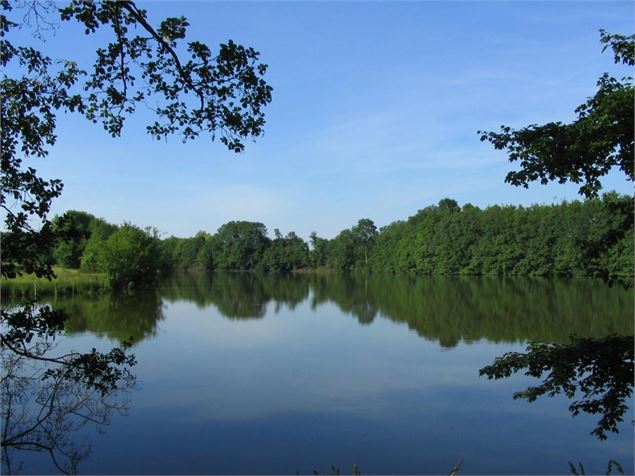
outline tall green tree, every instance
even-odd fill
[[[350,229],[345,229],[339,233],[336,237],[331,240],[329,244],[329,254],[328,263],[331,267],[342,270],[347,271],[351,270],[354,266],[357,260],[357,252],[356,241],[354,236]]]
[[[368,255],[377,234],[377,228],[372,220],[365,218],[359,220],[357,224],[353,227],[351,229],[352,234],[359,247],[364,258],[364,264],[368,265]]]
[[[90,237],[85,244],[80,260],[80,267],[83,271],[96,272],[100,270],[101,262],[101,253],[105,245],[106,240],[119,228],[115,225],[111,224],[100,218],[93,218],[89,226]]]
[[[57,244],[54,251],[54,256],[57,263],[67,268],[79,268],[83,252],[87,242],[90,238],[91,234],[91,224],[96,217],[86,212],[70,210],[63,214],[53,219],[53,229],[57,236]]]
[[[264,224],[258,222],[238,221],[231,221],[221,226],[218,230],[215,236],[214,245],[217,251],[215,254],[215,262],[219,269],[242,270],[254,269],[261,260],[266,248],[269,246],[270,241],[267,236],[267,230]]]
[[[159,245],[157,237],[149,230],[142,230],[138,227],[130,224],[124,224],[105,241],[100,256],[100,270],[107,274],[111,285],[115,288],[122,288],[154,284],[157,280],[161,262]]]
[[[328,257],[328,240],[324,238],[319,237],[314,230],[310,235],[310,243],[311,247],[310,254],[310,262],[313,267],[319,267],[326,266]]]

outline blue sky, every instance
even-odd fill
[[[54,203],[53,213],[80,208],[117,224],[124,221],[155,226],[165,235],[190,236],[200,229],[212,232],[229,220],[256,220],[285,233],[292,230],[306,238],[312,230],[330,238],[362,217],[372,218],[379,227],[406,217],[446,196],[476,205],[548,203],[578,198],[576,186],[534,184],[527,190],[503,183],[506,172],[512,167],[504,154],[479,141],[477,130],[496,130],[502,123],[516,127],[553,120],[570,121],[575,107],[595,92],[595,82],[603,72],[626,73],[612,63],[612,55],[600,51],[598,28],[618,33],[631,33],[634,19],[632,2],[480,2],[166,2],[142,3],[155,24],[166,16],[186,16],[191,23],[189,38],[216,45],[229,39],[256,48],[269,68],[267,79],[274,89],[265,134],[238,156],[205,138],[184,145],[178,137],[157,142],[143,132],[150,114],[140,111],[118,140],[79,117],[63,116],[58,121],[59,140],[48,158],[37,161],[36,167],[44,176],[61,178],[65,184],[63,196]],[[100,37],[87,37],[65,26],[42,47],[53,57],[75,57],[89,62]],[[606,188],[632,194],[632,185],[616,172],[604,180]]]

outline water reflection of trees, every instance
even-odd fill
[[[344,312],[349,313],[355,316],[361,324],[368,324],[372,323],[379,311],[377,304],[377,300],[373,298],[375,291],[369,287],[369,283],[377,283],[377,281],[369,280],[368,276],[358,276],[346,274],[338,274],[326,276],[313,276],[311,284],[313,295],[311,306],[314,310],[320,304],[327,302],[333,302]],[[392,277],[385,278],[386,283],[393,282]]]
[[[614,334],[633,335],[632,307],[633,289],[611,288],[602,282],[589,280],[566,280],[451,277],[406,277],[379,275],[262,275],[250,273],[221,273],[212,275],[176,275],[157,290],[129,295],[112,295],[81,297],[57,301],[56,307],[66,310],[72,317],[63,323],[66,333],[89,331],[123,342],[130,339],[134,342],[156,335],[157,323],[163,318],[163,302],[189,301],[201,308],[214,306],[222,316],[232,319],[256,319],[264,317],[268,309],[294,308],[305,301],[314,309],[325,303],[334,303],[344,313],[354,316],[360,324],[369,325],[378,317],[405,324],[425,338],[437,341],[444,347],[456,346],[458,342],[482,339],[498,342],[540,341],[565,345],[571,335],[597,338]],[[3,400],[3,408],[10,408],[13,420],[25,423],[6,425],[15,434],[19,434],[33,416],[16,410],[27,395],[36,395],[40,404],[52,401],[47,395],[54,394],[60,401],[49,420],[58,427],[43,427],[32,445],[66,457],[65,470],[72,469],[85,453],[84,447],[66,447],[72,442],[64,436],[85,424],[70,410],[75,402],[85,402],[89,421],[104,422],[110,411],[123,409],[121,405],[85,398],[70,382],[56,387],[31,379],[2,380],[4,392],[11,400]],[[519,355],[514,354],[491,371],[491,377],[507,376],[507,364],[524,363]],[[46,443],[42,435],[58,435]],[[10,460],[8,452],[3,458],[10,470]],[[612,407],[605,405],[597,408],[621,409],[619,404]],[[63,414],[72,416],[64,424]],[[591,401],[582,411],[596,403]],[[559,346],[553,352],[562,352]],[[555,361],[564,360],[558,355]]]
[[[580,336],[633,335],[633,323],[631,314],[633,289],[612,288],[599,281],[582,280],[513,279],[458,277],[427,277],[415,278],[379,275],[262,275],[251,273],[221,273],[212,275],[175,275],[157,291],[140,292],[134,295],[116,294],[100,296],[81,296],[58,300],[54,305],[67,311],[71,317],[64,325],[69,334],[87,331],[122,342],[128,340],[136,342],[155,335],[158,322],[164,318],[163,302],[189,301],[201,308],[214,306],[222,316],[232,319],[255,319],[265,317],[268,303],[273,303],[275,313],[283,306],[292,309],[307,300],[314,309],[327,302],[336,304],[342,312],[352,315],[362,324],[371,324],[378,316],[405,324],[425,338],[437,341],[444,347],[453,347],[461,340],[472,341],[484,338],[496,342],[519,342],[529,340],[553,342],[566,342],[571,334]]]
[[[234,319],[261,318],[265,316],[267,303],[274,301],[275,305],[275,311],[278,312],[283,305],[292,309],[307,299],[309,291],[309,279],[303,276],[278,276],[269,274],[239,273],[220,273],[209,276],[204,274],[196,275],[176,275],[160,289],[163,298],[169,301],[185,300],[193,302],[200,308],[214,305],[223,316]]]
[[[66,320],[64,328],[67,334],[73,334],[88,331],[99,336],[104,336],[120,342],[126,341],[135,343],[155,335],[158,322],[164,319],[162,300],[158,292],[153,290],[132,294],[118,293],[99,296],[79,296],[68,299],[60,299],[55,303],[55,307],[66,311],[70,317]]]
[[[72,474],[77,472],[79,462],[90,454],[90,445],[86,438],[80,438],[79,431],[88,425],[94,425],[99,431],[109,422],[113,412],[125,413],[127,409],[127,395],[135,380],[130,368],[135,364],[134,356],[125,353],[127,345],[102,354],[94,349],[87,353],[70,352],[55,355],[56,339],[62,332],[65,314],[47,307],[27,305],[14,310],[3,310],[3,320],[7,325],[0,349],[0,359],[3,370],[0,382],[2,431],[2,472],[9,474],[22,471],[25,452],[47,453],[54,467],[63,473]]]
[[[437,340],[444,346],[452,347],[462,340],[471,341],[485,338],[491,341],[522,341],[530,339],[557,342],[565,342],[571,334],[583,336],[618,334],[633,334],[633,324],[628,312],[632,298],[632,291],[610,288],[603,283],[587,280],[505,279],[432,277],[426,278],[373,276],[315,276],[311,285],[314,295],[313,306],[326,302],[334,302],[345,312],[351,313],[362,323],[370,322],[379,315],[393,321],[405,323],[422,337]]]
[[[620,336],[612,335],[601,338],[572,338],[569,344],[560,344],[537,342],[530,342],[525,353],[509,352],[498,358],[490,365],[480,369],[480,374],[492,379],[508,378],[514,373],[521,371],[534,378],[546,376],[540,384],[530,386],[525,390],[513,393],[515,399],[521,398],[531,402],[544,395],[551,396],[562,394],[570,399],[577,398],[568,408],[574,417],[580,413],[601,414],[600,419],[591,433],[601,439],[606,439],[608,432],[618,433],[618,423],[623,421],[633,389],[634,354],[633,343],[633,336]]]
[[[209,276],[177,275],[160,290],[167,301],[185,300],[194,302],[199,307],[214,305],[223,316],[237,319],[265,317],[267,303],[274,302],[276,311],[282,306],[293,308],[309,298],[313,308],[328,302],[334,303],[344,312],[352,315],[362,324],[369,324],[379,316],[403,323],[423,337],[435,340],[445,347],[455,346],[460,340],[471,341],[484,338],[497,342],[516,342],[530,340],[566,342],[572,333],[581,336],[628,335],[633,333],[633,324],[629,312],[633,297],[632,290],[610,288],[601,282],[590,280],[572,280],[428,277],[415,278],[379,275],[302,275],[282,276],[245,273],[228,273]]]

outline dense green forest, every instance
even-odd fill
[[[215,234],[201,231],[191,238],[161,238],[155,228],[142,229],[132,224],[114,225],[83,211],[70,211],[54,218],[53,223],[58,239],[50,252],[49,261],[63,267],[105,273],[112,287],[153,284],[159,276],[178,271],[250,270],[281,273],[310,268],[326,268],[345,271],[361,271],[440,275],[586,276],[617,277],[631,276],[633,272],[633,199],[628,196],[608,193],[601,198],[547,205],[519,206],[491,206],[484,209],[468,204],[461,206],[453,199],[443,199],[436,205],[426,207],[404,221],[398,221],[378,230],[371,219],[361,219],[356,225],[342,231],[332,239],[321,238],[314,231],[308,243],[291,231],[284,235],[276,228],[273,239],[268,236],[266,225],[257,222],[233,221],[222,225]]]

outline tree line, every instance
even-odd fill
[[[48,261],[63,267],[106,273],[113,288],[154,284],[159,276],[178,271],[204,271],[229,270],[285,273],[305,269],[327,268],[342,271],[386,272],[431,275],[579,276],[604,277],[628,277],[633,275],[633,201],[631,197],[611,192],[600,198],[549,205],[515,206],[490,206],[484,209],[468,204],[461,206],[454,200],[445,198],[437,204],[422,209],[409,218],[378,229],[372,220],[366,218],[331,239],[323,238],[312,232],[308,243],[292,231],[284,235],[276,228],[272,239],[268,236],[266,226],[260,222],[232,221],[224,224],[213,234],[203,231],[190,238],[161,238],[155,228],[142,229],[134,224],[113,225],[84,211],[70,211],[53,219],[53,227],[58,238],[51,250]]]

